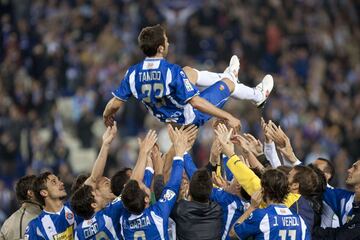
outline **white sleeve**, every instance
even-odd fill
[[[281,152],[281,154],[284,164],[284,166],[289,166],[291,167],[296,166],[302,164],[302,163],[301,161],[297,159],[298,160],[294,163],[293,163],[288,160],[287,159]]]
[[[264,153],[267,160],[269,160],[270,163],[273,168],[277,168],[277,167],[282,165],[277,153],[274,142],[268,143],[265,142],[264,145]]]

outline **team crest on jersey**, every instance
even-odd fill
[[[222,85],[220,85],[219,88],[220,91],[222,91],[226,88]]]
[[[176,194],[172,191],[168,189],[164,195],[162,199],[160,199],[160,202],[163,202],[171,200],[175,195]]]
[[[69,221],[73,219],[74,218],[74,214],[70,212],[66,212],[65,216],[68,221],[69,219]]]

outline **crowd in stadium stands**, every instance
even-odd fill
[[[78,0],[32,0],[1,1],[0,42],[0,224],[17,208],[13,186],[15,181],[27,174],[37,174],[49,169],[64,181],[65,188],[69,189],[77,173],[72,173],[69,148],[64,140],[64,131],[69,131],[79,139],[83,148],[100,148],[99,141],[89,129],[102,114],[106,103],[112,97],[111,92],[118,86],[128,67],[143,57],[137,46],[137,34],[145,26],[163,23],[167,30],[171,50],[167,59],[171,62],[219,72],[224,70],[231,55],[236,54],[240,59],[241,65],[239,81],[254,86],[265,73],[272,73],[275,80],[275,88],[264,109],[259,111],[247,103],[230,101],[225,108],[242,121],[244,131],[264,140],[260,116],[281,125],[289,137],[296,156],[305,164],[311,163],[320,156],[330,160],[337,170],[331,185],[344,187],[348,169],[360,155],[360,75],[360,4],[356,1],[287,1],[283,0],[259,1],[186,1],[174,0],[152,1],[98,0],[94,1]],[[137,148],[130,143],[150,128],[160,129],[164,127],[146,113],[146,109],[134,101],[129,101],[118,119],[118,134],[109,155],[108,166],[115,170],[133,166],[137,157]],[[210,124],[201,128],[193,149],[193,156],[198,166],[205,166],[208,161],[213,130]],[[64,122],[58,105],[63,97],[71,97],[73,109],[70,122]],[[107,171],[107,176],[111,177],[114,172]]]

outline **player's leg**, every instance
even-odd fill
[[[240,67],[240,63],[238,57],[235,55],[233,55],[230,61],[228,66],[223,73],[215,73],[207,71],[199,71],[195,69],[188,66],[183,68],[189,79],[194,85],[205,86],[210,86],[217,82],[222,80],[225,78],[230,79],[234,84],[234,88],[231,92],[231,97],[242,100],[248,100],[254,102],[259,108],[263,104],[269,95],[273,87],[273,79],[271,75],[266,75],[262,81],[256,87],[252,88],[238,82],[238,74]],[[231,84],[227,84],[230,89],[232,89]],[[226,84],[229,81],[225,81]]]
[[[234,98],[242,100],[248,100],[253,102],[257,107],[261,107],[269,96],[274,84],[272,76],[268,74],[263,79],[256,87],[252,88],[240,83],[235,83],[235,87],[233,92],[231,96]]]
[[[226,74],[222,73],[218,73],[206,71],[200,71],[194,68],[188,66],[184,66],[186,67],[183,67],[183,70],[186,74],[189,80],[195,85],[203,87],[208,87],[221,80],[225,77],[226,77]]]
[[[219,81],[217,82],[200,93],[200,97],[204,98],[215,106],[219,108],[223,108],[223,107],[231,95],[231,93],[234,89],[235,85],[234,84],[230,79],[226,78]],[[196,116],[193,122],[194,125],[200,126],[207,122],[208,120],[212,118],[212,116],[208,114],[202,112],[196,109],[193,109],[195,116]]]

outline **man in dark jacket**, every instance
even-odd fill
[[[189,188],[190,200],[180,200],[175,206],[170,217],[176,222],[176,231],[177,239],[182,240],[186,240],[195,239],[200,240],[221,239],[223,224],[222,218],[223,214],[221,206],[216,203],[209,200],[212,189],[212,180],[206,169],[200,169],[195,172],[191,179]]]

